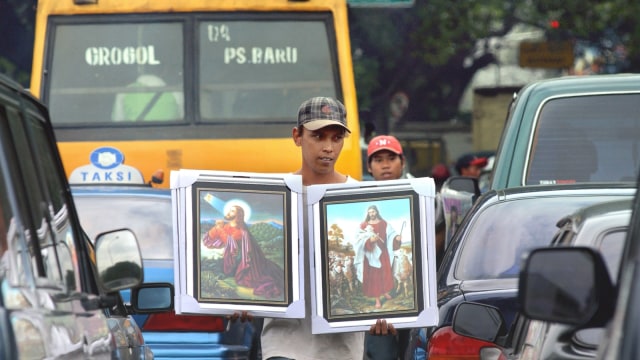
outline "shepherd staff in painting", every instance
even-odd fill
[[[284,272],[278,265],[266,257],[245,224],[245,211],[240,205],[232,205],[224,217],[224,221],[217,220],[214,226],[202,237],[203,244],[208,248],[223,248],[223,271],[226,276],[234,276],[238,285],[252,288],[254,294],[268,298],[276,298],[282,296],[284,289]]]
[[[394,276],[392,270],[392,254],[401,247],[401,235],[395,231],[393,227],[382,218],[376,206],[372,205],[367,208],[367,213],[365,219],[360,225],[360,231],[357,238],[355,249],[356,256],[354,261],[358,272],[358,278],[362,284],[362,294],[375,299],[375,308],[378,309],[382,308],[381,296],[388,300],[392,298],[390,293],[394,288]]]

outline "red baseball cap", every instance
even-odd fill
[[[402,147],[399,141],[394,136],[388,135],[381,135],[377,136],[370,140],[367,151],[367,156],[370,157],[375,153],[381,150],[387,150],[392,152],[398,155],[402,155],[403,153]]]
[[[456,164],[456,170],[460,173],[462,168],[466,168],[470,166],[477,166],[478,168],[482,168],[486,166],[488,162],[488,159],[483,157],[479,157],[472,154],[466,154],[459,158]]]

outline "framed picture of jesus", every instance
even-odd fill
[[[237,311],[249,311],[253,316],[269,317],[304,318],[303,292],[304,270],[299,256],[301,233],[299,225],[301,220],[302,188],[300,176],[289,174],[267,174],[188,170],[180,170],[171,173],[172,198],[174,207],[175,267],[176,313],[215,314],[231,314]]]
[[[340,332],[365,331],[378,319],[383,318],[398,328],[421,327],[437,325],[438,316],[436,300],[435,271],[435,230],[434,209],[435,187],[432,178],[415,178],[399,180],[309,186],[307,190],[309,212],[312,216],[309,231],[311,264],[316,264],[309,270],[311,275],[312,332],[316,334]]]

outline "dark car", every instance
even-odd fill
[[[170,190],[154,188],[147,186],[99,185],[72,185],[72,191],[81,222],[90,237],[103,231],[105,227],[127,227],[135,233],[140,245],[145,272],[144,283],[174,283],[174,257],[173,224]],[[141,328],[146,343],[152,349],[155,359],[245,359],[258,355],[250,353],[259,349],[251,346],[255,336],[260,335],[251,323],[234,322],[226,332],[226,323],[223,317],[207,315],[176,315],[174,311],[145,315],[133,315]],[[128,294],[124,292],[125,302],[130,300]]]
[[[521,276],[521,291],[522,311],[527,317],[538,320],[567,324],[577,328],[586,328],[606,326],[606,331],[598,345],[596,359],[638,359],[640,354],[640,282],[640,197],[636,196],[634,203],[616,284],[615,285],[609,275],[609,269],[601,253],[589,247],[548,248],[535,250],[527,257]]]
[[[437,289],[439,316],[439,323],[436,327],[423,329],[424,339],[414,353],[417,358],[424,357],[423,351],[428,359],[439,359],[458,356],[478,356],[481,347],[495,345],[455,334],[451,326],[454,312],[458,304],[465,301],[482,303],[498,307],[504,315],[507,327],[511,324],[518,309],[517,298],[518,277],[521,255],[534,248],[548,245],[556,230],[556,221],[580,208],[598,202],[632,198],[635,193],[635,185],[619,183],[605,187],[601,184],[585,184],[532,186],[489,191],[478,198],[465,217],[446,251],[438,272]]]
[[[483,304],[473,303],[462,303],[456,311],[453,322],[454,331],[459,334],[494,343],[501,347],[504,355],[510,359],[563,359],[580,360],[593,359],[596,355],[597,348],[603,339],[604,327],[577,327],[566,324],[529,319],[523,314],[518,315],[508,334],[505,334],[506,327],[500,310]],[[594,248],[602,254],[610,276],[615,279],[618,272],[631,215],[632,199],[595,204],[581,209],[557,222],[559,228],[550,245],[555,247],[584,246]],[[493,313],[491,318],[482,315]]]
[[[569,76],[532,82],[520,90],[510,106],[496,155],[491,178],[490,189],[498,189],[528,185],[585,182],[627,182],[634,183],[640,167],[640,119],[637,114],[640,101],[640,74],[614,74],[593,76]]]
[[[0,359],[114,359],[120,357],[114,336],[109,327],[110,311],[119,299],[114,296],[118,291],[137,286],[142,280],[144,271],[138,245],[134,234],[125,229],[113,230],[96,236],[95,249],[89,245],[79,221],[57,147],[47,108],[16,83],[0,74]]]

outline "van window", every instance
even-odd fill
[[[53,154],[57,154],[55,147],[53,147],[44,125],[44,121],[36,111],[28,111],[25,124],[28,126],[31,136],[40,175],[39,178],[43,188],[47,191],[48,202],[52,211],[51,215],[55,249],[63,281],[68,291],[80,291],[80,282],[76,251],[76,246],[73,223],[69,218],[70,212],[66,204],[64,178],[59,170],[60,162]]]
[[[18,204],[27,204],[24,192],[7,187],[7,184],[16,184],[20,172],[17,161],[8,160],[17,158],[12,145],[13,140],[8,125],[8,115],[17,116],[13,108],[10,112],[4,104],[0,104],[0,151],[4,165],[0,169],[0,192],[2,211],[2,222],[5,230],[0,235],[0,242],[4,248],[8,248],[10,252],[5,251],[2,257],[2,268],[0,277],[8,280],[10,285],[28,284],[33,277],[30,265],[35,257],[34,248],[28,245],[22,219],[25,217],[24,208]],[[10,272],[6,278],[6,271],[10,265],[7,261],[14,261],[14,271]]]
[[[31,220],[36,233],[42,263],[41,267],[33,270],[40,278],[46,278],[50,284],[63,284],[66,289],[70,291],[78,290],[80,285],[77,265],[74,260],[76,250],[73,230],[69,218],[69,212],[63,198],[64,191],[63,180],[59,171],[59,160],[55,157],[57,153],[54,145],[46,132],[37,108],[28,106],[26,117],[21,116],[17,109],[10,108],[8,114],[9,125],[16,150],[19,155],[18,160],[20,170],[27,195],[27,200]],[[35,261],[36,266],[40,263]]]
[[[627,228],[623,229],[618,229],[605,233],[602,238],[600,245],[598,248],[603,256],[611,278],[615,284],[617,281],[620,264],[622,260],[625,241],[627,234]]]
[[[638,116],[640,109],[640,94],[614,94],[556,98],[545,103],[541,108],[537,119],[535,132],[531,146],[530,156],[525,185],[557,183],[634,181],[640,165],[640,123]]]

